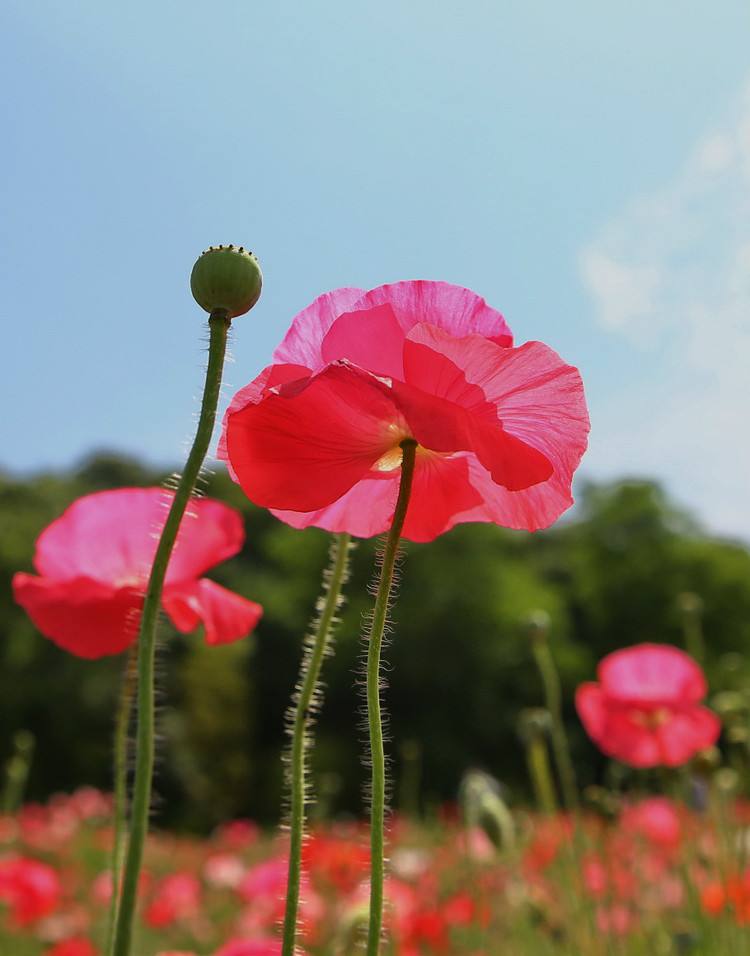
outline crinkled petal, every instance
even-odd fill
[[[403,423],[383,384],[365,372],[339,362],[304,383],[293,383],[265,396],[257,405],[249,405],[229,417],[227,428],[227,449],[232,466],[245,493],[257,504],[275,509],[307,512],[317,510],[335,502],[369,472],[391,447]]]
[[[406,334],[413,325],[422,322],[431,323],[454,335],[478,333],[504,346],[512,346],[512,334],[502,315],[487,305],[484,299],[467,289],[444,282],[417,280],[384,285],[368,291],[349,288],[336,289],[321,296],[295,317],[283,341],[274,353],[273,362],[300,364],[317,373],[327,361],[322,354],[323,341],[333,324],[347,313],[363,313],[371,309],[390,308],[402,332]],[[334,333],[339,345],[346,339],[360,356],[361,348],[350,336],[351,320],[346,319],[340,333]],[[336,358],[344,358],[372,371],[380,371],[376,366],[337,348]],[[389,341],[378,357],[379,362],[388,354],[390,363],[393,359],[392,346],[395,341],[395,326],[389,325]]]
[[[404,350],[405,381],[463,406],[483,418],[487,417],[487,404],[491,405],[506,431],[542,452],[552,463],[556,473],[570,478],[586,449],[589,423],[582,381],[577,369],[564,363],[554,350],[540,342],[529,342],[518,348],[502,348],[477,335],[457,339],[433,327],[421,325],[410,331]],[[433,366],[425,365],[426,348],[452,362],[450,366],[432,360]]]
[[[392,385],[393,395],[409,427],[410,434],[427,450],[445,453],[471,451],[488,471],[495,483],[511,491],[525,489],[548,480],[553,472],[552,464],[542,452],[506,431],[494,415],[467,409],[447,399],[434,395],[395,380]],[[439,364],[444,364],[441,357],[425,348],[423,357],[426,365],[430,362],[429,355],[433,355]]]
[[[484,463],[476,456],[470,459],[471,481],[483,499],[483,505],[462,516],[461,521],[490,521],[506,527],[533,531],[550,526],[573,502],[571,487],[573,474],[586,448],[589,424],[582,384],[578,370],[564,364],[554,351],[540,343],[529,343],[516,349],[501,348],[478,336],[456,339],[433,327],[422,324],[410,330],[404,350],[405,377],[408,382],[462,407],[477,421],[490,421],[490,406],[507,433],[543,454],[554,469],[548,479],[526,488],[512,489],[498,485]],[[434,353],[442,354],[444,361],[436,361]]]
[[[42,532],[37,542],[34,565],[43,576],[59,580],[86,577],[110,586],[142,586],[148,576],[173,493],[159,488],[122,488],[88,495],[77,500]],[[167,574],[168,582],[194,577],[239,551],[244,541],[244,530],[241,517],[232,509],[219,502],[208,499],[195,499],[191,503],[180,529]]]
[[[273,362],[277,364],[292,364],[304,366],[315,372],[320,370],[325,363],[321,356],[321,344],[326,334],[335,320],[344,313],[350,311],[354,305],[364,295],[364,290],[344,287],[330,291],[318,297],[307,307],[295,316],[287,333],[273,355]]]
[[[513,344],[512,333],[501,313],[487,305],[486,301],[471,290],[445,282],[424,280],[412,280],[383,285],[366,292],[354,304],[351,311],[359,311],[384,305],[390,306],[405,334],[418,323],[429,323],[456,337],[478,334],[506,348]]]
[[[348,312],[336,319],[323,340],[321,348],[322,359],[327,364],[343,358],[378,375],[403,378],[403,351],[405,335],[390,305],[385,304],[358,311]]]
[[[84,576],[61,581],[38,577],[24,573],[17,573],[13,579],[13,591],[16,602],[22,606],[40,632],[65,650],[80,657],[93,659],[122,652],[136,639],[142,603],[142,593],[132,588],[116,588]]]
[[[163,607],[177,629],[185,634],[193,631],[201,622],[204,626],[206,643],[210,645],[229,643],[244,637],[253,631],[263,613],[262,607],[221,586],[210,579],[203,578],[196,581],[175,585],[165,591],[163,597]]]
[[[703,699],[708,691],[705,678],[697,663],[684,652],[673,646],[646,643],[622,649],[608,655],[599,664],[598,675],[606,695],[617,700],[681,706],[686,703],[696,703]]]

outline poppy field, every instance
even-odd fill
[[[747,681],[741,656],[709,654],[698,570],[734,613],[743,593],[713,583],[688,525],[680,538],[672,517],[648,525],[665,532],[666,556],[691,555],[665,583],[665,595],[616,642],[576,663],[572,687],[548,605],[563,618],[563,593],[584,553],[561,531],[565,556],[555,564],[552,527],[574,503],[573,481],[587,446],[590,425],[582,375],[550,346],[531,338],[518,346],[503,315],[472,290],[440,281],[407,280],[367,290],[345,287],[323,293],[297,315],[263,371],[233,394],[222,417],[216,452],[232,504],[205,491],[204,463],[214,438],[229,335],[259,301],[263,280],[257,257],[240,245],[209,247],[192,267],[192,295],[208,316],[208,356],[200,415],[183,471],[165,483],[115,482],[77,494],[38,528],[27,566],[11,568],[14,605],[56,662],[73,657],[81,668],[117,665],[116,693],[100,694],[111,728],[109,784],[77,788],[30,803],[23,796],[34,771],[33,734],[18,726],[7,765],[0,849],[3,946],[19,956],[349,956],[548,954],[740,953],[750,940],[749,803],[742,797],[747,781]],[[526,706],[499,705],[499,684],[485,684],[485,710],[457,738],[449,728],[480,686],[452,679],[472,653],[458,639],[467,620],[497,592],[466,578],[426,630],[430,655],[453,603],[461,608],[449,632],[443,678],[451,709],[434,689],[424,705],[422,732],[403,741],[388,721],[388,698],[399,693],[399,670],[388,679],[390,644],[406,645],[458,569],[440,559],[400,616],[397,591],[410,592],[409,549],[428,555],[451,534],[471,551],[505,539],[518,576],[505,593],[522,604],[514,622],[518,657],[508,682],[528,689]],[[245,690],[237,647],[263,639],[267,601],[274,620],[293,600],[290,568],[304,551],[308,528],[325,541],[314,579],[321,582],[295,646],[296,677],[267,700],[264,715],[285,738],[273,755],[274,777],[261,783],[277,804],[261,823],[231,811],[246,804],[222,779],[231,754],[226,731],[243,720],[231,707],[230,688]],[[168,699],[175,659],[161,650],[198,632],[202,658],[191,679],[195,693],[210,679],[213,657],[224,661],[209,709],[220,730],[203,749],[203,786],[181,795],[186,817],[171,830],[154,821],[160,757],[160,709]],[[337,687],[359,685],[359,700],[328,729],[327,744],[347,738],[363,768],[354,775],[333,761],[321,775],[318,747],[338,632],[347,602],[357,602],[360,653],[356,672],[337,672]],[[262,558],[237,587],[213,579],[246,551],[246,515],[258,512],[270,526],[285,526],[285,545],[264,552],[278,564],[275,588]],[[483,731],[496,747],[509,749],[508,734],[493,729],[501,718],[515,725],[516,758],[501,761],[514,789],[464,756]],[[578,647],[588,605],[600,640],[608,604],[592,598],[589,571],[569,609],[570,647]],[[632,526],[651,561],[659,554],[638,520],[621,516],[604,537],[606,553],[634,563],[621,531]],[[356,808],[326,806],[327,780],[353,778],[364,799]],[[371,541],[369,587],[353,572],[356,544]],[[653,495],[624,486],[625,501],[654,505]],[[436,785],[420,765],[422,749],[432,746]],[[200,759],[188,744],[182,751],[183,775]],[[440,769],[444,741],[454,750],[451,773]],[[416,658],[418,681],[430,671],[430,657]],[[496,551],[481,568],[506,572]],[[720,551],[736,564],[743,549]],[[520,552],[532,532],[542,542]],[[633,604],[625,587],[623,617]]]
[[[750,806],[734,798],[731,779],[695,777],[692,781],[700,812],[666,796],[643,795],[619,801],[613,793],[591,793],[591,806],[575,821],[568,815],[524,812],[498,819],[495,792],[482,778],[469,781],[464,821],[457,806],[443,808],[441,817],[428,823],[396,817],[391,822],[386,953],[390,956],[565,954],[742,953],[750,941],[750,870],[742,871]],[[249,820],[227,821],[205,840],[159,833],[153,835],[139,884],[138,953],[179,956],[275,956],[281,951],[277,931],[282,914],[288,855],[288,838],[263,831]],[[46,805],[27,804],[15,815],[1,818],[0,898],[4,909],[0,951],[25,956],[92,956],[100,952],[112,886],[108,863],[112,843],[111,798],[91,788],[56,796]],[[314,827],[304,850],[303,947],[311,956],[357,952],[366,921],[368,851],[364,826],[350,822]]]

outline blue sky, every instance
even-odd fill
[[[582,473],[599,479],[628,474],[658,477],[712,528],[750,538],[750,452],[741,447],[750,360],[750,98],[748,94],[750,9],[744,0],[628,4],[417,0],[360,3],[134,2],[122,4],[4,0],[0,12],[3,150],[0,154],[0,302],[4,329],[2,466],[21,472],[72,463],[94,447],[116,448],[165,464],[179,463],[192,430],[205,354],[204,318],[189,296],[188,277],[195,256],[210,243],[235,242],[255,249],[267,279],[260,305],[235,325],[226,397],[264,365],[292,316],[320,292],[342,284],[368,287],[403,278],[439,278],[471,287],[505,313],[519,341],[541,338],[582,369],[587,386],[594,430]]]

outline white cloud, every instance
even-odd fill
[[[593,301],[599,324],[630,342],[635,363],[650,349],[659,371],[652,382],[609,399],[599,416],[600,436],[588,465],[598,474],[639,473],[659,476],[715,530],[750,539],[750,83],[739,97],[723,128],[710,131],[697,143],[673,181],[657,192],[639,198],[608,224],[580,254],[580,273]]]

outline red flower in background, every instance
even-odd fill
[[[302,863],[304,871],[309,874],[314,882],[326,888],[335,888],[338,893],[343,895],[353,892],[356,888],[367,876],[370,859],[370,849],[362,844],[356,833],[340,837],[317,832],[308,836],[302,851]]]
[[[684,764],[699,751],[714,744],[720,734],[720,723],[716,715],[700,704],[707,692],[705,677],[697,663],[680,649],[666,645],[642,644],[614,652],[603,659],[598,666],[599,683],[584,683],[576,691],[576,707],[587,733],[604,753],[633,767],[676,766]]]
[[[98,956],[98,951],[91,941],[83,937],[74,937],[58,943],[49,950],[47,952],[46,956]]]
[[[0,860],[0,899],[9,905],[12,922],[21,927],[29,926],[53,912],[60,901],[62,890],[58,875],[52,867],[31,858],[18,856]]]
[[[728,909],[732,912],[737,923],[745,926],[750,925],[750,868],[740,875],[734,874],[723,879],[708,883],[701,892],[701,904],[706,913],[715,917]]]
[[[654,796],[626,805],[620,817],[620,826],[625,833],[638,835],[644,838],[655,847],[669,851],[676,849],[682,840],[684,826],[679,806],[668,797]]]
[[[157,886],[144,914],[144,920],[149,927],[158,928],[169,926],[180,920],[187,919],[196,915],[200,910],[202,892],[199,880],[192,873],[173,873],[163,879]]]
[[[25,609],[38,629],[62,648],[85,659],[123,652],[136,638],[145,587],[172,494],[158,488],[125,488],[91,494],[80,498],[44,530],[37,541],[34,564],[40,576],[18,573],[13,578],[14,599]],[[252,632],[262,613],[262,608],[202,576],[207,569],[239,552],[245,539],[241,516],[223,503],[208,499],[196,499],[182,524],[166,576],[162,605],[177,629],[187,634],[203,622],[207,644],[218,644],[236,640]]]
[[[403,439],[413,438],[418,444],[413,490],[403,536],[426,542],[462,522],[489,522],[533,531],[550,525],[572,504],[571,479],[586,447],[588,419],[580,374],[548,347],[535,341],[513,349],[511,332],[502,316],[471,291],[441,282],[410,281],[369,290],[339,289],[321,296],[295,318],[271,365],[235,396],[227,412],[219,452],[250,499],[296,527],[315,526],[365,537],[384,532],[391,522],[398,490]]]

